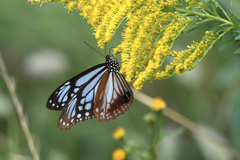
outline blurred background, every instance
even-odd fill
[[[146,113],[153,113],[148,107],[135,100],[131,108],[124,114],[113,121],[100,123],[95,119],[78,124],[69,130],[63,132],[57,128],[60,111],[51,111],[46,108],[46,102],[51,93],[61,84],[72,77],[94,65],[105,62],[106,59],[84,44],[84,40],[103,54],[104,50],[97,48],[97,42],[92,34],[91,26],[76,12],[68,12],[63,5],[58,3],[47,4],[42,7],[29,5],[26,1],[0,0],[0,50],[9,72],[17,81],[17,93],[24,107],[24,112],[28,120],[30,130],[40,151],[41,160],[76,160],[97,159],[102,160],[111,159],[112,151],[116,148],[121,147],[120,143],[112,138],[112,131],[121,126],[126,129],[126,139],[149,148],[150,138],[147,131],[147,125],[143,118]],[[167,106],[187,117],[235,149],[240,150],[240,56],[232,53],[238,48],[240,43],[235,43],[223,51],[218,52],[219,45],[224,41],[215,43],[213,48],[194,70],[181,76],[176,75],[166,80],[147,82],[141,90],[151,97],[161,96],[166,102]],[[26,160],[32,157],[30,152],[16,112],[2,77],[0,77],[0,159]],[[183,134],[163,140],[158,151],[159,157],[164,160],[203,160],[229,160],[233,159],[230,155],[209,142],[186,130]],[[197,30],[179,38],[173,49],[181,51],[194,40],[201,40],[205,31],[219,24],[218,22],[212,22],[202,26]],[[182,126],[164,116],[163,131],[166,134]],[[121,31],[124,26],[122,25],[115,37],[107,46],[107,52],[110,47],[117,46],[121,40]],[[230,7],[230,1],[219,0],[219,2],[228,12]],[[235,1],[233,11],[237,12],[240,7],[240,1]],[[128,159],[139,159],[133,155]],[[229,34],[222,39],[228,39]]]

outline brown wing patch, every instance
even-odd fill
[[[133,101],[133,93],[130,87],[122,75],[117,73],[106,71],[101,80],[96,94],[94,105],[94,114],[98,121],[107,121],[115,119],[118,116],[125,113],[126,110],[129,109]]]

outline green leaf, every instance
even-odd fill
[[[235,41],[240,40],[240,33],[239,35],[235,37]]]
[[[239,28],[240,28],[239,25],[239,21],[235,15],[231,13],[227,13],[227,14],[231,20],[232,24],[233,22],[234,27]]]
[[[211,29],[211,30],[214,34],[218,32],[220,34],[226,30],[227,30],[232,27],[226,26],[218,26]]]
[[[216,9],[215,4],[211,1],[210,0],[212,8],[215,15],[218,16],[219,16]]]
[[[213,20],[211,19],[206,18],[206,19],[199,21],[201,22],[197,22],[199,19],[199,17],[194,17],[196,18],[193,18],[187,26],[184,32],[185,33],[189,33],[189,32],[194,30],[200,26],[201,25],[207,22]]]
[[[233,54],[240,54],[240,48],[236,49],[238,50],[235,50]]]
[[[234,5],[234,0],[231,0],[230,12],[232,13],[233,3]]]
[[[196,26],[196,24],[195,24],[199,19],[199,17],[196,17],[192,19],[189,23],[186,28],[186,30],[190,30],[192,28]]]
[[[218,52],[223,50],[229,46],[233,43],[235,42],[235,36],[232,37],[226,41],[219,47]]]
[[[165,136],[162,137],[162,141],[163,140],[174,137],[178,136],[183,133],[186,129],[182,127],[180,127],[174,130],[169,133],[163,135]]]

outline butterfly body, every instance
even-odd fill
[[[47,108],[54,110],[62,110],[59,120],[58,125],[59,129],[65,130],[69,129],[78,122],[82,122],[96,117],[100,121],[107,121],[115,119],[118,116],[124,113],[128,109],[129,109],[133,101],[133,93],[127,82],[125,80],[123,76],[119,73],[120,67],[117,61],[112,60],[110,56],[106,56],[106,63],[100,64],[90,68],[81,73],[74,77],[69,80],[56,89],[49,98],[47,102]]]

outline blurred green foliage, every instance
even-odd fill
[[[91,26],[76,13],[67,11],[62,4],[47,4],[42,7],[29,5],[27,1],[3,0],[0,4],[0,49],[10,74],[17,80],[17,94],[23,103],[25,113],[28,118],[30,129],[35,138],[37,144],[40,148],[41,159],[48,160],[58,160],[97,159],[101,160],[110,159],[113,150],[121,145],[111,137],[112,131],[121,125],[126,131],[126,139],[141,144],[149,145],[150,138],[147,132],[147,125],[143,118],[146,113],[152,112],[149,108],[135,100],[131,108],[125,114],[110,122],[99,122],[95,119],[78,124],[68,131],[62,131],[57,128],[58,119],[60,112],[47,110],[46,105],[47,98],[58,86],[75,75],[94,65],[105,62],[105,58],[100,55],[84,44],[84,40],[104,54],[104,51],[97,48],[97,42],[92,34]],[[166,101],[167,105],[197,123],[206,126],[220,136],[231,146],[240,151],[240,84],[240,56],[232,53],[239,47],[239,42],[218,53],[219,41],[196,69],[182,76],[175,76],[169,79],[145,84],[142,91],[152,97],[160,96]],[[30,158],[31,155],[8,92],[2,78],[0,78],[0,159],[19,159],[20,154]],[[205,150],[208,146],[195,137],[188,130],[181,135],[164,140],[159,149],[159,155],[162,159],[193,160],[207,159],[218,153],[213,151],[207,155]],[[54,74],[54,67],[50,71],[42,69],[37,76],[28,71],[26,64],[33,64],[32,70],[36,69],[35,63],[30,63],[29,56],[42,53],[53,54],[50,60],[43,54],[43,60],[38,63],[51,67],[51,63],[55,63],[62,55],[64,63],[59,63],[63,70]],[[197,32],[191,32],[179,39],[175,47],[180,50],[194,39],[200,40],[206,29],[212,28],[209,24],[201,26]],[[178,124],[164,117],[163,132],[168,133],[180,127]],[[111,43],[107,44],[107,48],[117,46],[121,40],[119,31]],[[240,6],[240,2],[236,0],[233,10],[237,11]],[[221,0],[222,5],[229,9],[230,2]],[[223,160],[233,159],[223,152]],[[131,155],[128,159],[139,159]],[[61,66],[65,63],[67,67]]]

